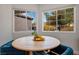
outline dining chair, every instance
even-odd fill
[[[60,44],[59,46],[55,48],[50,50],[51,51],[47,53],[51,55],[53,54],[57,54],[56,53],[59,55],[73,55],[73,49],[70,47],[63,45]]]
[[[10,41],[0,47],[1,51],[1,55],[24,55],[25,53],[26,52],[22,51],[16,49],[12,47],[12,43],[13,41],[14,40]]]
[[[50,51],[47,50],[43,51],[36,51],[32,53],[35,55],[73,55],[73,49],[70,47],[63,45],[60,44],[59,46],[53,49],[50,49]]]

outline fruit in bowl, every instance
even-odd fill
[[[37,32],[35,31],[31,33],[33,34],[31,35],[34,35],[34,41],[44,41],[44,37],[41,35],[37,34]]]
[[[38,35],[34,36],[34,41],[44,41],[44,37],[41,35]]]

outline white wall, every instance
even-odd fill
[[[12,14],[11,5],[0,5],[0,46],[9,41],[12,40]]]
[[[39,34],[47,35],[58,38],[61,42],[63,44],[68,45],[66,46],[70,46],[75,50],[79,50],[79,45],[78,47],[79,43],[79,35],[78,37],[79,31],[79,25],[78,27],[79,23],[79,5],[69,5],[65,4],[67,5],[63,4],[53,5],[54,4],[50,5],[52,4],[47,4],[43,5],[39,5],[38,9],[39,7],[38,11],[39,9],[39,14],[38,25],[40,25],[38,29],[39,30]],[[68,6],[72,6],[76,7],[76,12],[77,10],[76,15],[76,19],[75,19],[77,23],[76,24],[76,32],[71,33],[63,32],[64,33],[60,32],[42,32],[42,21],[41,20],[42,16],[42,12],[48,10],[52,10],[66,7],[70,7]]]

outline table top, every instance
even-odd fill
[[[46,39],[43,41],[33,41],[34,36],[29,36],[25,37],[22,37],[17,39],[12,42],[12,46],[17,49],[25,51],[40,51],[45,50],[52,49],[56,47],[60,44],[60,41],[58,39],[48,36],[42,36]]]

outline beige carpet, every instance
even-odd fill
[[[74,51],[74,55],[79,55],[79,51]]]

